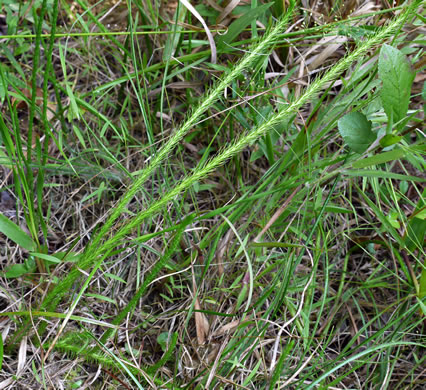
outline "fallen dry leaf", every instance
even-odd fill
[[[209,323],[204,313],[199,312],[198,310],[202,310],[197,297],[195,303],[194,307],[196,311],[195,314],[196,331],[197,335],[197,340],[200,345],[204,344],[209,331]]]
[[[200,312],[201,308],[198,297],[196,296],[197,290],[194,271],[193,266],[192,268],[193,288],[193,292],[195,299],[194,307],[195,311],[195,322],[196,326],[197,340],[200,345],[204,344],[207,336],[209,332],[209,323],[206,316]]]
[[[234,329],[240,324],[240,320],[235,320],[223,326],[216,331],[214,332],[213,336],[216,337],[220,336],[224,334],[229,331],[230,331]]]

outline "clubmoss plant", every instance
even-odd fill
[[[89,363],[100,365],[115,372],[119,372],[121,367],[119,367],[115,359],[105,353],[97,346],[92,346],[95,337],[87,332],[68,332],[55,342],[55,349],[65,353],[69,356],[75,358],[82,358]],[[146,366],[142,367],[145,373],[151,376],[155,376],[156,372],[171,359],[175,350],[178,338],[177,333],[173,333],[171,337],[169,345],[163,356],[152,366]],[[141,370],[133,365],[131,362],[127,361],[121,357],[120,360],[122,364],[125,364],[126,369],[130,371],[132,375],[138,376],[141,374]]]

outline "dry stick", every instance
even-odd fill
[[[281,207],[277,210],[267,223],[263,229],[261,231],[255,238],[252,242],[258,243],[260,239],[265,233],[281,215],[290,203],[291,201],[294,197],[300,190],[301,189],[301,185],[299,185],[290,195],[284,202]]]

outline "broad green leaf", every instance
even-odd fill
[[[407,249],[411,251],[415,250],[417,247],[421,249],[424,245],[424,240],[426,229],[426,220],[418,218],[412,218],[409,223],[407,227],[407,233],[405,237],[405,244]]]
[[[79,255],[74,253],[60,252],[50,255],[41,253],[31,252],[31,254],[35,257],[39,258],[51,263],[58,264],[64,261],[64,257],[66,262],[76,262]]]
[[[422,299],[423,299],[424,296],[426,296],[426,268],[423,268],[422,273],[420,278],[419,289],[419,298]]]
[[[345,170],[341,173],[348,176],[363,177],[371,177],[385,179],[383,178],[391,179],[408,181],[421,182],[425,182],[425,179],[418,177],[413,176],[394,173],[381,170],[374,170],[363,169],[359,170]]]
[[[73,129],[75,134],[83,147],[85,149],[87,148],[86,145],[84,138],[79,128],[75,125],[73,125]]]
[[[418,302],[420,307],[422,311],[424,316],[426,316],[426,306],[417,296],[417,302]],[[421,299],[422,297],[426,291],[426,289],[422,290],[421,288],[419,294]],[[426,276],[426,273],[425,274]]]
[[[401,182],[400,180],[399,186],[399,190],[400,190],[402,194],[406,194],[408,190],[409,186],[408,187],[408,182],[404,180],[402,180]]]
[[[406,229],[406,233],[404,237],[406,248],[410,251],[420,248],[424,247],[424,242],[426,230],[426,224],[425,213],[426,209],[425,204],[425,200],[426,190],[424,190],[422,195],[420,198],[412,218],[410,218],[409,222]]]
[[[383,83],[383,86],[380,95],[384,109],[389,121],[395,123],[405,118],[407,112],[410,99],[411,88],[415,75],[406,57],[397,49],[384,43],[381,49],[379,59],[379,67],[378,65],[379,76]]]
[[[229,27],[227,33],[218,37],[217,42],[217,47],[222,47],[226,44],[230,44],[246,27],[250,25],[253,20],[257,20],[260,15],[264,13],[267,9],[271,7],[273,3],[265,4],[256,8],[252,9],[234,21]]]
[[[388,134],[381,138],[380,141],[380,146],[384,148],[384,147],[388,147],[393,145],[399,142],[402,138],[401,136],[397,136],[392,134]]]
[[[108,302],[114,305],[118,304],[117,303],[114,299],[108,297],[100,294],[92,293],[86,293],[87,298],[88,297],[91,297],[104,301]]]
[[[32,239],[32,238],[27,235],[21,228],[8,218],[4,216],[4,215],[0,213],[0,232],[5,235],[14,242],[23,248],[29,251],[35,251],[36,245]]]
[[[72,122],[74,118],[75,119],[80,119],[80,114],[78,106],[73,92],[69,84],[66,84],[66,88],[68,99],[69,97],[70,105],[68,110],[68,114],[67,116],[69,121]]]
[[[30,258],[26,260],[24,264],[14,264],[8,267],[5,272],[4,277],[11,279],[20,277],[26,274],[27,274],[35,272],[36,268],[36,264],[34,258],[31,256]]]
[[[426,208],[424,208],[421,210],[417,213],[416,212],[415,218],[422,219],[420,220],[425,220],[426,218]]]
[[[286,6],[284,1],[282,0],[273,0],[274,6],[272,10],[273,15],[278,18],[285,14]]]
[[[127,282],[123,279],[116,275],[112,274],[108,272],[105,272],[103,275],[112,279],[119,281],[120,283],[127,284]]]
[[[351,165],[355,168],[363,168],[369,166],[381,164],[391,161],[394,161],[400,159],[405,156],[406,152],[403,148],[397,148],[390,151],[384,152],[355,162]]]
[[[2,150],[4,149],[0,149],[0,165],[4,166],[8,168],[13,168],[13,164],[11,160],[7,154]],[[0,95],[0,99],[1,101],[1,97]],[[1,140],[1,135],[0,138]],[[1,84],[1,80],[0,82]]]
[[[349,214],[353,213],[353,211],[349,209],[339,206],[338,206],[331,203],[325,207],[325,211],[327,212],[334,213],[345,213]]]
[[[41,253],[31,252],[31,256],[32,254],[33,256],[44,260],[51,263],[57,264],[61,263],[61,260],[54,256],[46,254]]]
[[[1,334],[0,335],[0,372],[2,368],[3,358],[3,338]]]
[[[397,211],[392,211],[388,214],[387,218],[389,222],[395,229],[399,229],[400,228],[400,224],[398,218],[399,216]]]
[[[166,41],[165,48],[163,54],[163,61],[166,62],[170,60],[174,54],[177,47],[178,43],[181,38],[181,32],[183,28],[180,23],[184,23],[187,11],[187,8],[179,4],[175,12],[175,15],[173,19],[176,23],[173,25],[172,29],[173,33],[169,34]]]
[[[157,342],[161,347],[164,353],[167,349],[167,342],[169,338],[169,332],[161,332],[157,337]]]
[[[367,120],[366,116],[359,112],[354,112],[346,115],[338,121],[338,129],[346,144],[353,150],[358,153],[362,153],[376,140],[376,134],[371,131],[371,121]]]

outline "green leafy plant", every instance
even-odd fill
[[[402,136],[407,120],[406,116],[409,108],[411,87],[415,76],[407,59],[401,51],[384,43],[381,49],[379,57],[378,70],[379,77],[382,82],[382,87],[380,93],[380,99],[387,118],[386,133],[380,139],[380,146],[384,148],[392,147],[404,140]],[[346,144],[357,153],[364,153],[373,143],[377,137],[377,132],[372,131],[372,124],[364,113],[354,112],[344,116],[339,122],[339,131]],[[404,248],[411,252],[416,248],[422,251],[426,228],[426,222],[423,216],[416,217],[416,211],[409,220],[406,231],[406,237],[404,241]],[[361,168],[368,166],[382,164],[402,158],[406,155],[405,147],[401,146],[356,162],[352,166]],[[390,224],[396,229],[400,227],[397,211],[392,211],[387,218]],[[425,274],[423,269],[420,278],[420,286],[424,286],[417,290],[420,297],[424,296]],[[423,196],[417,208],[417,213],[421,210],[424,204]]]
[[[379,76],[383,84],[380,95],[384,110],[388,119],[388,129],[390,130],[395,123],[397,126],[397,130],[401,130],[405,124],[399,122],[405,119],[408,109],[410,101],[411,89],[415,74],[412,70],[407,58],[397,49],[384,43],[381,49],[379,57]]]
[[[380,145],[383,147],[389,147],[399,142],[403,138],[397,133],[404,129],[405,123],[400,123],[406,116],[410,101],[410,93],[415,74],[412,70],[405,56],[398,50],[384,43],[381,49],[379,59],[379,76],[382,82],[382,86],[380,96],[383,107],[387,117],[386,135],[380,138]],[[371,144],[376,140],[377,134],[372,131],[372,124],[363,113],[358,112],[345,115],[339,122],[339,131],[345,142],[351,149],[358,153],[362,153],[366,151]],[[395,130],[392,130],[395,123]]]
[[[376,134],[371,130],[372,125],[370,121],[367,120],[366,116],[359,112],[355,112],[350,114],[345,115],[339,122],[339,131],[345,142],[351,149],[358,153],[362,153],[366,151],[376,138]]]

